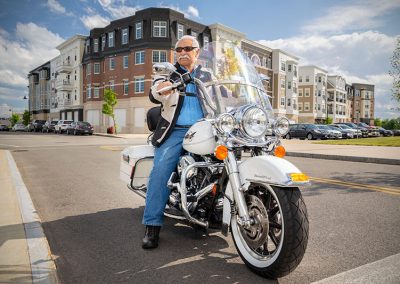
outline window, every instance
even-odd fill
[[[303,110],[303,104],[304,103],[300,102],[298,104],[298,110],[301,111]]]
[[[321,95],[321,90],[318,90],[318,96],[321,97],[322,93]]]
[[[287,106],[291,106],[291,100],[290,97],[287,101]]]
[[[282,71],[286,71],[286,63],[283,61],[281,61],[281,69]]]
[[[106,37],[104,34],[102,37],[102,42],[101,49],[103,52],[106,44]]]
[[[306,76],[305,82],[309,82],[309,76]]]
[[[139,77],[135,78],[135,93],[143,93],[144,91],[144,77]]]
[[[167,37],[167,22],[165,21],[153,21],[153,37]]]
[[[198,33],[197,32],[192,30],[191,32],[191,36],[195,37],[196,39],[198,37]]]
[[[321,83],[321,76],[318,77],[318,82]]]
[[[100,74],[100,63],[94,63],[94,74]]]
[[[299,76],[299,82],[302,82],[302,76]]]
[[[285,98],[281,98],[281,100],[280,105],[283,106],[285,105]]]
[[[262,62],[262,66],[267,67],[267,58],[265,57],[263,57]]]
[[[94,87],[93,94],[93,98],[99,98],[99,87]]]
[[[113,79],[112,81],[109,81],[109,89],[113,91],[115,91],[115,87]]]
[[[167,52],[165,51],[153,51],[152,57],[153,61],[153,63],[167,62]]]
[[[135,25],[135,39],[141,39],[142,37],[142,22],[137,22]]]
[[[303,96],[307,97],[310,97],[310,89],[309,88],[305,89],[305,93],[304,91],[305,95]]]
[[[86,69],[87,67],[86,71],[86,75],[90,75],[91,73],[91,63],[88,63]]]
[[[87,98],[91,98],[91,85],[87,85]]]
[[[128,68],[129,64],[129,57],[127,56],[123,56],[123,68],[126,69]]]
[[[177,38],[178,40],[182,38],[184,34],[184,26],[181,24],[177,24]]]
[[[285,84],[285,79],[283,78],[282,77],[280,81],[281,83],[281,88],[285,88],[286,87]]]
[[[109,32],[108,35],[108,47],[114,47],[114,32]]]
[[[135,63],[136,65],[140,64],[144,64],[145,62],[145,51],[137,51],[139,52],[135,52]]]
[[[290,73],[292,69],[292,65],[290,63],[288,66],[288,70]]]
[[[208,36],[204,35],[203,38],[203,44],[204,50],[208,50],[209,38]]]
[[[259,56],[255,54],[254,53],[251,57],[251,61],[252,61],[254,65],[259,66],[261,65],[261,62]]]
[[[109,61],[109,70],[114,70],[115,68],[115,58],[110,58]]]
[[[96,54],[99,50],[99,41],[96,37],[96,39],[94,39],[94,52],[96,52]]]
[[[127,44],[129,39],[129,32],[128,28],[124,28],[123,30],[122,28],[122,37],[121,41],[122,45]]]
[[[288,84],[288,89],[291,89],[291,81],[289,81]]]
[[[321,109],[321,105],[319,103],[318,105],[318,111],[322,110]]]
[[[124,95],[128,95],[129,93],[129,82],[128,80],[124,80],[123,84],[124,90]]]
[[[304,105],[304,111],[309,111],[310,109],[310,103],[309,102],[305,102]]]

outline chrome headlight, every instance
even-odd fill
[[[290,125],[289,120],[285,117],[281,117],[277,119],[274,125],[274,131],[277,136],[281,136],[281,137],[286,135],[289,131],[289,127]]]
[[[267,129],[268,123],[268,118],[266,113],[261,109],[253,106],[254,107],[250,107],[244,111],[241,122],[241,126],[246,135],[247,135],[252,138],[256,138],[260,137],[264,135]]]
[[[218,119],[217,126],[220,131],[224,133],[230,133],[234,130],[236,122],[236,121],[232,114],[226,113],[222,114],[218,117]]]

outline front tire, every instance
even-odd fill
[[[314,138],[312,134],[313,133],[309,133],[307,136],[308,141],[309,140],[313,140]]]
[[[254,272],[266,278],[274,279],[285,276],[294,270],[300,263],[305,253],[308,241],[309,225],[307,211],[304,201],[298,188],[285,188],[273,187],[268,185],[252,184],[246,197],[249,213],[256,221],[256,223],[247,230],[238,225],[237,216],[232,217],[231,224],[231,229],[232,235],[236,248],[245,264]],[[263,222],[257,222],[263,220]]]

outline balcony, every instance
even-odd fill
[[[70,80],[65,79],[63,80],[57,80],[55,85],[57,90],[58,91],[72,91],[72,85]]]
[[[70,62],[68,61],[64,61],[66,62],[60,62],[56,64],[56,72],[59,73],[71,73],[72,71],[72,66]]]

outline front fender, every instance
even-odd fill
[[[275,185],[281,187],[289,187],[305,185],[309,183],[309,181],[296,182],[292,181],[290,174],[301,174],[301,171],[295,166],[287,160],[273,156],[256,156],[248,159],[238,165],[241,185],[245,189],[253,182],[271,185]],[[230,182],[228,182],[225,192],[226,197],[224,198],[223,217],[223,229],[228,228],[231,220],[231,205],[228,199],[229,198],[233,201],[233,194]]]

